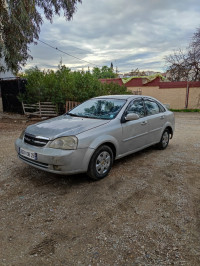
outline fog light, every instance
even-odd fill
[[[55,165],[53,165],[53,169],[56,171],[61,171],[61,166]]]

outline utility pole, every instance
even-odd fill
[[[189,99],[189,83],[187,79],[186,95],[185,104],[185,109],[189,108],[188,107]]]

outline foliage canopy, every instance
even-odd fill
[[[39,38],[40,28],[43,22],[42,17],[41,11],[43,11],[45,18],[51,22],[52,22],[54,14],[59,15],[62,10],[66,19],[66,20],[70,20],[75,12],[77,7],[77,3],[83,0],[17,0],[0,0],[0,58],[4,58],[6,63],[7,67],[0,65],[0,71],[4,71],[8,70],[18,71],[21,65],[25,65],[27,59],[31,57],[29,53],[28,45],[34,42]]]
[[[131,92],[127,90],[127,88],[114,83],[106,84],[107,83],[102,84],[96,77],[93,73],[81,71],[77,71],[73,72],[70,69],[63,65],[59,65],[57,72],[52,70],[42,71],[37,67],[27,70],[23,76],[27,80],[26,91],[24,94],[19,94],[19,99],[27,103],[35,103],[39,101],[50,101],[56,104],[65,104],[66,100],[71,100],[75,101],[82,102],[90,98],[102,95],[129,94],[131,94]]]
[[[102,68],[94,67],[93,70],[93,75],[98,79],[112,78],[116,78],[117,76],[116,72],[115,74],[114,72],[113,65],[110,66],[112,67],[103,66]]]

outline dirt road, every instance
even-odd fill
[[[162,151],[151,148],[115,162],[112,170],[108,177],[98,182],[91,182],[86,175],[70,176],[62,176],[46,173],[26,165],[18,160],[14,148],[14,141],[26,124],[19,121],[0,119],[0,245],[0,265],[125,265],[200,265],[200,114],[181,114],[176,114],[176,129],[174,137],[166,150]]]

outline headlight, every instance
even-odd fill
[[[61,137],[54,140],[50,143],[49,147],[52,148],[57,149],[74,150],[77,148],[78,140],[75,136],[69,136],[67,137]]]
[[[19,139],[23,139],[24,137],[25,130],[23,130],[20,135],[19,138]]]

